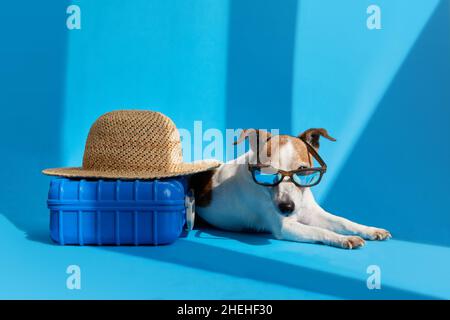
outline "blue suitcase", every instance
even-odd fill
[[[186,216],[193,218],[193,201],[187,190],[187,177],[158,180],[95,180],[56,178],[51,181],[47,204],[50,211],[50,228],[51,238],[57,243],[64,245],[156,245],[172,243],[179,237],[186,223]]]

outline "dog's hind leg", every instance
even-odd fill
[[[352,249],[360,247],[364,245],[364,240],[357,236],[345,236],[332,231],[313,226],[305,225],[291,219],[282,220],[280,230],[273,232],[274,236],[279,239],[294,241],[299,242],[319,243],[347,249]]]
[[[323,228],[340,234],[349,235],[356,235],[369,240],[384,240],[392,237],[390,232],[384,229],[372,227],[367,226],[353,222],[349,220],[329,213],[317,206],[311,213],[308,220],[308,225]]]

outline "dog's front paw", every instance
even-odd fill
[[[392,236],[391,233],[388,231],[387,230],[378,228],[370,227],[365,238],[369,240],[386,240],[393,237]]]
[[[355,249],[361,247],[365,245],[365,243],[364,239],[358,236],[343,236],[339,242],[339,246],[342,248],[347,249]]]

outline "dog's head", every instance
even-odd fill
[[[251,154],[247,161],[256,164],[257,161],[256,156],[258,150],[259,160],[259,164],[271,166],[266,169],[276,172],[277,170],[290,171],[296,170],[302,168],[308,168],[313,167],[314,163],[313,156],[306,143],[313,147],[317,152],[319,149],[321,136],[334,142],[336,140],[328,134],[327,130],[320,128],[313,128],[307,130],[296,137],[287,135],[276,135],[272,136],[269,132],[262,130],[249,129],[243,131],[240,137],[236,143],[240,143],[247,138],[250,140]],[[261,186],[261,188],[267,188],[268,192],[270,193],[275,206],[283,215],[287,215],[291,213],[295,210],[296,206],[300,206],[305,188],[297,186],[287,177],[285,177],[278,185],[269,187]]]

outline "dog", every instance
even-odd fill
[[[313,165],[313,157],[325,164],[318,154],[321,137],[335,141],[324,128],[311,128],[296,137],[287,135],[271,135],[268,131],[252,129],[243,130],[235,145],[248,139],[250,143],[249,151],[241,156],[222,165],[215,170],[194,175],[191,179],[190,184],[194,191],[196,203],[196,213],[207,222],[213,226],[223,230],[239,232],[247,231],[268,232],[278,239],[300,242],[317,243],[348,249],[353,249],[364,246],[366,240],[384,240],[392,237],[390,232],[384,229],[362,225],[332,214],[322,209],[315,200],[310,187],[298,186],[293,179],[292,173],[299,169],[308,174],[314,171],[308,171]],[[263,161],[263,167],[276,172],[285,173],[277,185],[269,186],[257,184],[252,174],[253,167],[258,171],[257,163]],[[323,166],[322,171],[327,170]],[[303,178],[300,174],[297,178]]]

